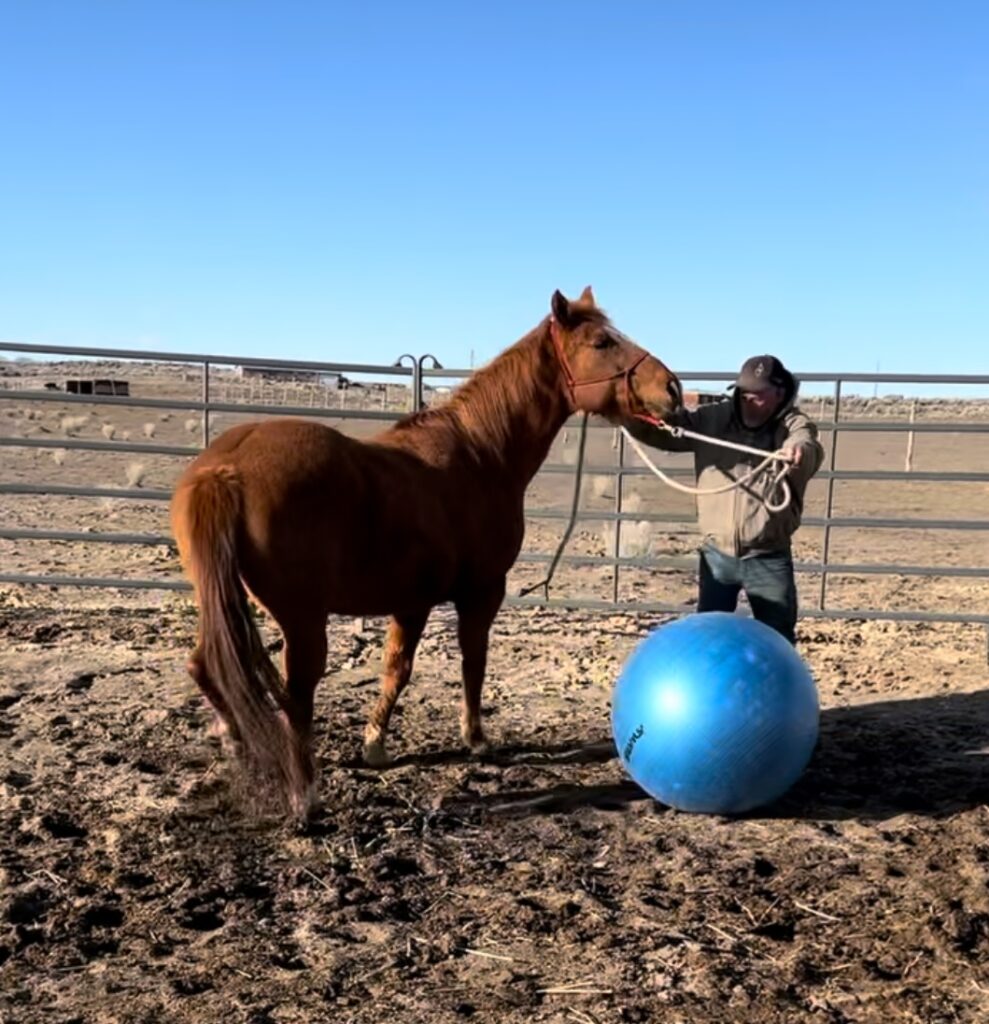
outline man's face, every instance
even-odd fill
[[[758,391],[742,391],[740,397],[741,416],[745,426],[750,429],[756,429],[766,423],[779,407],[783,399],[784,389],[778,385]]]

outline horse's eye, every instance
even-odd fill
[[[606,349],[614,346],[616,343],[613,338],[607,335],[603,335],[596,338],[593,343],[593,348],[600,350]]]

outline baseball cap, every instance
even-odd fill
[[[736,380],[736,385],[740,390],[756,392],[775,386],[785,387],[787,383],[788,373],[782,363],[775,357],[771,355],[760,355],[752,357],[745,361]]]

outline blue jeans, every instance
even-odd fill
[[[740,591],[744,590],[755,618],[776,630],[791,643],[795,644],[795,627],[797,616],[797,597],[792,557],[789,553],[763,554],[740,558],[728,555],[709,545],[701,548],[698,612],[715,611],[735,612]]]

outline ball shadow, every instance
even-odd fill
[[[893,700],[823,710],[820,738],[808,768],[794,787],[777,802],[741,816],[754,819],[881,820],[908,813],[937,818],[989,804],[989,690],[913,699]],[[488,795],[479,803],[492,813],[568,813],[585,806],[615,811],[635,801],[651,799],[635,782],[627,780],[611,785],[558,784],[549,788]],[[606,761],[615,756],[614,745],[597,741],[588,760]]]
[[[879,820],[907,813],[939,818],[989,803],[989,690],[913,699],[884,701],[825,710],[822,715],[820,740],[808,769],[789,793],[758,816],[840,820],[850,818]]]

